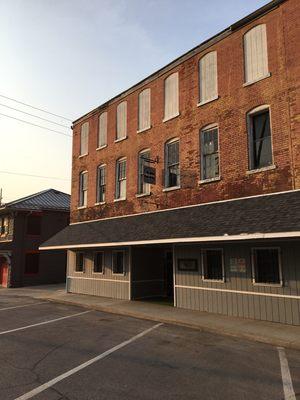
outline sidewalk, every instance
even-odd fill
[[[224,335],[246,339],[283,347],[292,348],[300,350],[300,326],[293,326],[276,323],[231,317],[203,312],[187,310],[176,308],[170,306],[140,301],[134,301],[118,300],[87,295],[82,295],[66,293],[63,285],[48,285],[46,286],[28,287],[12,289],[0,289],[0,295],[11,296],[22,296],[61,303],[70,304],[101,311],[161,322],[181,325],[201,330]]]

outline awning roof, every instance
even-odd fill
[[[72,224],[41,245],[40,249],[73,248],[79,248],[166,243],[242,240],[289,237],[300,237],[300,191],[294,191],[212,203],[167,210],[114,218],[110,218],[94,221]]]

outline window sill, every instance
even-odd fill
[[[88,155],[90,153],[84,153],[86,154],[79,155],[78,159],[79,157],[79,159],[84,157]]]
[[[177,190],[181,189],[181,186],[174,186],[172,187],[168,187],[163,189],[163,192],[167,192],[175,190]]]
[[[146,193],[136,194],[136,198],[140,198],[150,196],[151,195],[151,191],[150,193]]]
[[[117,198],[119,199],[115,199],[112,201],[117,202],[126,201],[126,198]]]
[[[94,204],[95,206],[99,205],[103,205],[107,203],[104,201],[102,202],[97,202]]]
[[[221,180],[221,177],[215,177],[217,178],[212,178],[198,181],[198,184],[201,185],[210,183],[217,182]]]
[[[197,104],[197,107],[199,107],[214,101],[218,99],[219,99],[219,95],[216,96],[210,99],[202,101]]]
[[[121,273],[116,273],[112,272],[112,275],[117,276],[124,276],[125,278],[126,273],[125,272]]]
[[[107,145],[103,145],[97,148],[96,147],[96,151],[102,150],[103,149],[107,147],[109,145],[105,144]]]
[[[283,283],[273,283],[275,284],[270,283],[266,283],[252,282],[253,286],[264,287],[283,287]]]
[[[243,86],[244,87],[251,86],[249,85],[255,84],[255,83],[265,79],[271,76],[271,73],[269,73],[264,76],[252,81],[244,83]]]
[[[220,280],[214,279],[203,279],[205,278],[201,279],[204,281],[202,282],[208,282],[219,283],[223,283],[221,284],[225,283],[225,279]]]
[[[116,138],[114,142],[117,143],[127,139],[129,137],[127,136],[117,139]]]
[[[74,271],[75,274],[84,274],[85,271]]]
[[[258,169],[255,169],[246,171],[246,174],[249,175],[262,172],[276,169],[277,168],[276,165],[272,165]]]
[[[151,126],[149,126],[149,127],[138,130],[137,129],[137,133],[141,133],[149,130],[153,127]]]
[[[180,112],[179,112],[174,115],[163,119],[163,122],[166,122],[171,120],[179,116],[180,114]]]
[[[81,206],[77,207],[77,210],[85,209],[88,207],[86,206]]]
[[[104,272],[94,272],[93,270],[92,275],[104,275]]]

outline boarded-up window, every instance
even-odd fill
[[[117,141],[119,139],[125,138],[127,135],[127,103],[128,102],[124,101],[117,106],[117,133],[116,137]]]
[[[200,132],[201,138],[201,151],[200,149],[201,157],[201,180],[213,179],[219,177],[219,156],[218,133],[218,127],[215,127],[204,129]]]
[[[223,253],[221,249],[207,249],[203,251],[203,265],[204,273],[203,275],[204,279],[211,280],[223,280],[224,278],[223,267]]]
[[[80,155],[86,155],[88,152],[88,148],[89,130],[89,122],[85,122],[81,127],[80,144]]]
[[[106,166],[104,165],[102,165],[97,168],[97,203],[100,203],[105,202],[106,186]]]
[[[150,184],[144,182],[144,166],[148,166],[150,165],[149,161],[150,157],[150,152],[149,150],[145,150],[141,152],[140,151],[138,158],[138,194],[149,194],[150,192]]]
[[[253,256],[254,278],[254,283],[276,284],[280,284],[282,279],[281,277],[280,262],[279,253],[279,249],[275,248],[257,248],[253,250]]]
[[[125,199],[126,197],[126,159],[121,159],[117,161],[116,166],[116,199]]]
[[[79,206],[82,207],[87,205],[87,201],[88,183],[88,174],[85,170],[85,172],[80,173],[79,182]]]
[[[39,253],[27,253],[25,256],[25,274],[38,274],[39,270]]]
[[[248,83],[255,81],[267,76],[269,72],[268,67],[267,37],[266,30],[266,25],[262,24],[257,26],[253,28],[244,35],[244,52],[245,74],[245,82]]]
[[[263,168],[269,166],[273,164],[272,147],[271,139],[270,118],[269,109],[264,109],[264,110],[248,114],[249,138],[250,166],[249,165],[250,170]]]
[[[104,265],[104,252],[95,252],[94,255],[94,263],[93,272],[96,273],[103,273]]]
[[[105,146],[107,143],[107,112],[103,112],[99,117],[99,127],[98,144],[98,148]]]
[[[150,89],[144,89],[139,95],[139,100],[138,121],[138,130],[141,131],[150,128],[151,123],[150,120],[150,99],[151,93]]]
[[[112,264],[113,274],[124,274],[125,272],[125,255],[124,251],[113,251],[113,255]]]
[[[200,104],[204,103],[217,98],[218,97],[217,74],[217,53],[218,52],[214,51],[207,54],[200,59],[199,64],[199,77],[200,99]]]
[[[165,101],[164,120],[166,120],[176,116],[179,114],[179,104],[178,77],[178,73],[176,72],[171,75],[165,79]]]
[[[166,143],[165,148],[165,188],[172,187],[176,187],[180,185],[180,173],[179,150],[179,140],[175,139],[170,142]]]

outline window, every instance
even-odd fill
[[[254,82],[265,77],[269,75],[268,65],[267,42],[266,25],[258,25],[247,32],[244,36],[244,54],[245,76],[245,82],[248,83]]]
[[[125,274],[125,252],[123,251],[113,251],[112,260],[113,266],[113,274]]]
[[[7,217],[4,217],[0,218],[0,236],[4,236],[8,235],[9,229],[9,218]]]
[[[79,197],[79,207],[85,207],[87,204],[87,200],[88,182],[88,173],[85,171],[80,173],[79,186],[79,192],[80,190]]]
[[[138,160],[138,194],[149,194],[150,192],[150,184],[144,182],[144,166],[149,166],[150,152],[149,150],[144,150],[139,153]]]
[[[203,251],[203,278],[206,280],[212,280],[223,281],[224,279],[223,257],[223,253],[222,249],[207,249]]]
[[[200,103],[198,104],[203,104],[209,101],[216,99],[218,96],[217,73],[217,53],[218,52],[214,51],[207,54],[200,59],[199,64],[199,79],[200,99]]]
[[[25,256],[25,274],[38,274],[39,270],[39,253],[27,253]]]
[[[116,166],[116,199],[125,199],[126,197],[126,159],[121,159],[117,161]]]
[[[219,177],[219,157],[218,134],[218,128],[219,127],[215,126],[210,128],[204,128],[201,132],[201,137],[200,141],[201,145],[201,180],[207,180],[217,178]]]
[[[27,220],[27,234],[30,235],[40,235],[41,233],[41,225],[42,219],[41,215],[28,215]]]
[[[249,164],[250,170],[253,170],[262,168],[267,167],[273,164],[271,135],[269,109],[265,109],[260,111],[255,112],[255,110],[248,114],[249,142]]]
[[[106,166],[104,165],[100,165],[102,166],[98,166],[97,171],[97,197],[96,201],[97,203],[101,203],[105,202],[106,186]]]
[[[176,72],[171,75],[165,79],[165,90],[164,88],[165,94],[164,120],[167,120],[172,118],[178,115],[179,113],[179,102],[178,81],[178,72]]]
[[[128,102],[124,101],[117,106],[117,131],[116,140],[120,140],[121,139],[126,138],[127,134],[127,103]]]
[[[150,107],[151,107],[150,103],[151,99],[150,100],[151,93],[150,89],[144,89],[139,95],[139,100],[138,121],[138,131],[142,131],[150,128],[151,124],[150,119]]]
[[[95,253],[94,254],[94,265],[93,272],[96,273],[103,273],[104,263],[104,253],[102,252],[97,252]]]
[[[75,272],[84,272],[84,266],[85,261],[84,254],[83,252],[77,252],[76,255],[76,259]]]
[[[276,284],[282,284],[281,268],[280,263],[279,248],[252,248],[253,273],[253,283]]]
[[[98,149],[107,145],[107,112],[103,112],[99,117],[99,125],[98,144]]]
[[[180,175],[179,152],[179,141],[180,140],[176,139],[169,142],[165,145],[165,188],[172,187],[176,187],[180,186]]]
[[[80,155],[82,156],[88,154],[88,147],[89,129],[89,122],[85,122],[81,127],[80,144]]]

